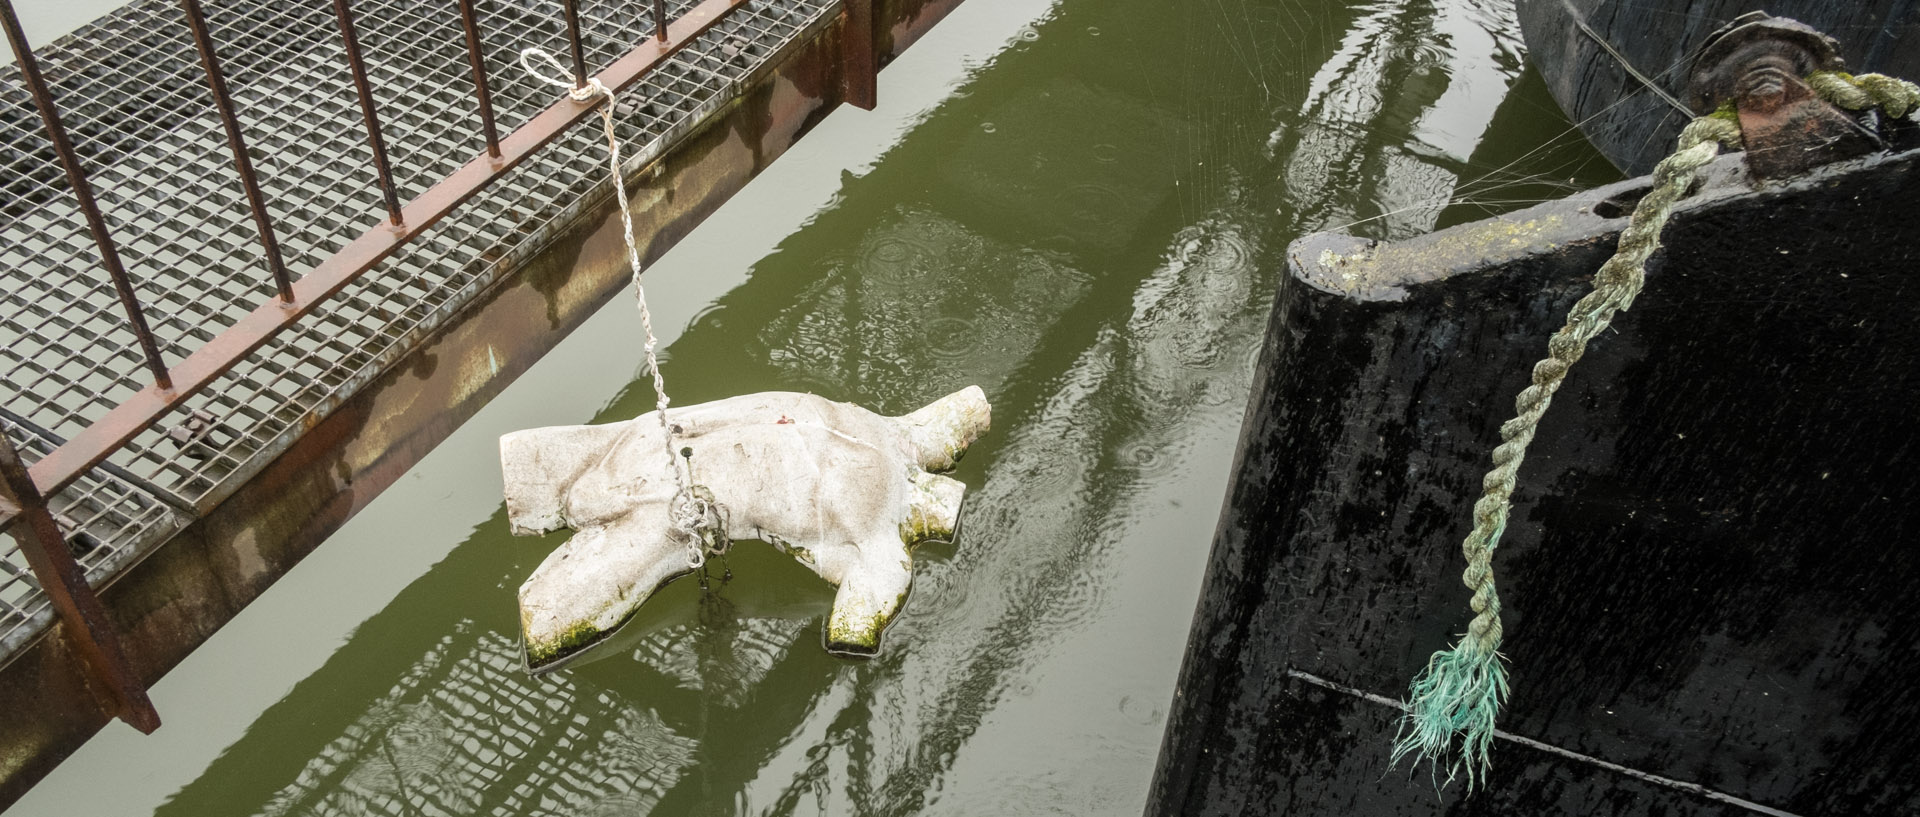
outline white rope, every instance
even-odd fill
[[[703,566],[708,551],[720,552],[727,543],[717,509],[711,500],[695,491],[692,483],[690,462],[683,464],[673,449],[672,431],[667,419],[669,400],[656,355],[657,340],[651,326],[651,318],[641,279],[642,264],[633,235],[633,227],[621,169],[619,145],[612,114],[616,101],[615,94],[595,77],[588,77],[584,85],[577,86],[565,79],[567,69],[554,57],[540,48],[526,48],[520,54],[520,64],[530,76],[565,90],[570,99],[584,104],[603,94],[607,99],[600,111],[607,141],[611,174],[634,291],[645,337],[644,355],[653,383],[664,451],[678,488],[669,506],[673,531],[688,548],[690,569],[698,570]],[[528,62],[530,58],[542,59],[557,72],[557,76],[543,73]]]

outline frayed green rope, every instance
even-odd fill
[[[1415,704],[1401,722],[1390,761],[1396,766],[1409,753],[1432,760],[1447,752],[1456,734],[1461,736],[1460,756],[1448,768],[1447,782],[1464,770],[1471,790],[1490,769],[1490,751],[1496,717],[1509,692],[1504,661],[1495,653],[1492,660],[1484,660],[1476,642],[1463,640],[1450,649],[1435,653],[1411,686],[1410,698]]]
[[[1722,143],[1737,147],[1740,137],[1737,120],[1720,112],[1692,121],[1682,132],[1677,150],[1654,169],[1654,187],[1638,202],[1613,256],[1596,273],[1594,290],[1572,307],[1565,326],[1548,340],[1549,356],[1534,365],[1531,384],[1516,397],[1516,417],[1501,425],[1502,443],[1492,453],[1493,467],[1483,480],[1484,493],[1474,506],[1475,526],[1462,545],[1468,564],[1462,580],[1474,592],[1470,604],[1476,614],[1462,639],[1447,650],[1436,652],[1410,687],[1408,706],[1392,751],[1392,763],[1408,757],[1437,765],[1449,755],[1448,781],[1464,771],[1470,790],[1483,781],[1488,771],[1496,718],[1508,695],[1507,671],[1499,654],[1502,632],[1491,560],[1506,523],[1517,475],[1537,426],[1571,366],[1583,355],[1589,341],[1608,327],[1616,313],[1629,307],[1644,285],[1644,263],[1659,246],[1658,237],[1673,208],[1692,183],[1697,171],[1716,156]]]

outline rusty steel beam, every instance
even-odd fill
[[[291,283],[266,205],[224,77],[200,0],[180,0],[181,7],[192,32],[223,127],[259,234],[264,254],[280,298],[288,303],[294,300]]]
[[[133,395],[32,466],[33,481],[45,496],[59,491],[212,382],[246,356],[447,215],[452,210],[596,110],[604,96],[582,103],[564,97],[501,140],[502,157],[477,156],[404,207],[400,226],[375,225],[293,283],[294,301],[263,303],[171,369],[173,389],[149,387]],[[596,76],[603,84],[617,92],[628,87],[719,21],[726,13],[750,0],[705,0],[671,25],[668,41],[646,40]]]
[[[0,499],[17,510],[11,515],[22,524],[12,525],[12,532],[35,577],[62,622],[64,632],[93,675],[93,689],[103,711],[115,715],[143,733],[152,733],[161,722],[138,676],[131,670],[117,635],[101,603],[86,580],[84,570],[76,563],[54,518],[19,457],[9,437],[0,432]]]
[[[60,119],[57,108],[24,34],[11,0],[0,0],[0,24],[16,56],[23,78],[30,90],[55,151],[64,169],[76,200],[85,217],[101,257],[141,348],[157,389],[164,391],[172,388],[169,371],[147,323],[130,278],[124,267],[93,194],[84,169]]]
[[[664,41],[666,37],[667,22],[666,0],[653,0],[653,9],[655,30],[654,34],[655,38]]]
[[[109,460],[98,464],[99,470],[133,487],[164,504],[189,516],[198,515],[198,511],[192,502]],[[0,406],[0,428],[10,425],[55,447],[65,444],[66,440],[55,432],[4,406]],[[4,526],[0,524],[0,531],[4,531]]]
[[[846,17],[843,45],[845,96],[847,103],[864,110],[873,110],[877,104],[877,77],[878,67],[875,51],[877,35],[873,11],[873,0],[844,0],[843,13]]]
[[[491,96],[490,87],[482,51],[483,42],[479,30],[473,0],[458,0],[461,15],[469,60],[476,88],[476,93],[484,140],[490,157],[496,160],[502,157]]]

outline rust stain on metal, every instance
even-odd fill
[[[193,36],[218,113],[259,234],[263,252],[280,298],[288,303],[293,300],[290,276],[284,262],[264,196],[260,188],[245,140],[243,129],[238,121],[214,44],[199,0],[181,0],[181,7]]]
[[[1749,171],[1759,179],[1802,175],[1815,167],[1878,150],[1878,141],[1847,113],[1820,98],[1803,81],[1767,64],[1749,73],[1736,104]]]
[[[761,138],[758,153],[764,154],[773,150],[780,144],[794,141],[811,122],[814,113],[825,110],[825,106],[818,97],[805,94],[793,82],[781,77],[775,82],[769,104],[770,122],[787,123],[792,130],[769,127]]]
[[[842,12],[844,19],[842,44],[844,65],[843,74],[845,102],[865,110],[873,110],[877,103],[877,76],[878,66],[875,52],[877,33],[874,22],[873,0],[843,0]]]
[[[94,197],[83,166],[69,138],[49,89],[30,48],[10,0],[0,0],[0,25],[14,53],[24,81],[28,85],[51,142],[65,172],[77,204],[82,212],[126,315],[128,324],[135,334],[156,384],[149,389],[162,394],[172,388],[171,376],[147,323],[132,283]],[[54,495],[62,485],[41,485],[40,494]]]
[[[470,69],[474,79],[478,109],[482,124],[482,134],[489,158],[496,161],[502,158],[489,81],[481,49],[482,41],[472,0],[458,0]]]
[[[878,0],[884,4],[877,13],[879,19],[893,21],[888,30],[888,41],[880,47],[883,67],[888,58],[902,53],[954,9],[958,6],[961,0]]]
[[[397,228],[404,225],[404,212],[399,201],[379,119],[377,105],[366,70],[364,58],[358,42],[349,0],[334,0],[335,13],[358,102],[361,109],[369,146],[376,170],[376,176],[389,216],[390,225]],[[282,298],[290,303],[292,298]]]

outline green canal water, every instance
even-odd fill
[[[671,392],[680,405],[758,390],[804,390],[898,414],[969,383],[985,388],[995,423],[955,474],[970,486],[957,542],[922,547],[913,592],[878,658],[851,661],[824,652],[821,631],[833,589],[761,543],[740,544],[708,594],[689,579],[664,590],[597,660],[534,679],[519,669],[514,590],[564,535],[516,539],[506,530],[493,438],[513,428],[626,419],[651,407],[631,299],[616,300],[155,688],[166,727],[147,738],[115,723],[6,815],[91,815],[1138,814],[1145,799],[1249,388],[1255,353],[1289,240],[1321,228],[1398,238],[1609,181],[1615,173],[1574,134],[1526,64],[1509,6],[1500,0],[1181,0],[970,0],[882,77],[880,111],[841,110],[647,274]]]

